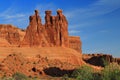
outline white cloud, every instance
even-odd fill
[[[26,14],[20,13],[16,13],[16,10],[14,8],[10,7],[1,13],[0,14],[0,18],[7,19],[18,18],[22,18],[26,16]]]
[[[69,30],[68,33],[69,31],[69,35],[71,35],[72,37],[72,35],[76,36],[80,36],[78,35],[82,32],[78,30]]]
[[[69,33],[72,34],[77,34],[81,32],[78,30],[69,30]]]
[[[0,19],[2,22],[0,23],[7,24],[12,24],[16,26],[25,27],[27,27],[29,19],[28,17],[32,14],[34,14],[34,11],[28,12],[26,12],[22,13],[24,12],[19,13],[19,9],[16,8],[18,7],[13,5],[11,6],[5,10],[1,13],[0,14]],[[46,10],[52,10],[54,15],[56,14],[56,10],[57,8],[54,4],[50,3],[48,4],[37,4],[34,9],[35,10],[36,9],[40,10],[40,15],[42,19],[42,23],[44,23],[45,11]]]
[[[15,6],[12,6],[8,8],[1,13],[0,14],[0,19],[2,24],[12,24],[16,26],[18,26],[22,28],[27,26],[26,22],[28,22],[28,16],[27,18],[28,14],[29,13],[19,13],[18,14],[17,9],[14,9],[18,7],[12,8]]]
[[[106,14],[108,14],[115,11],[115,10],[120,8],[120,0],[113,0],[115,1],[109,0],[99,0],[94,3],[85,7],[81,8],[77,8],[70,10],[65,10],[65,14],[67,18],[70,23],[69,29],[75,30],[77,29],[81,29],[85,27],[90,27],[94,28],[95,27],[99,27],[99,25],[103,25],[104,24],[106,20],[98,18],[96,17],[100,17]],[[103,32],[107,32],[105,31],[100,31]]]
[[[21,18],[22,16],[22,18],[26,16],[25,14],[17,14],[13,15],[9,15],[7,16],[8,20],[10,18]]]
[[[25,14],[14,14],[12,15],[6,14],[2,15],[0,15],[1,18],[5,19],[9,19],[18,18],[22,18],[26,16]]]

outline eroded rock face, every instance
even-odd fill
[[[57,16],[51,16],[51,14],[52,12],[48,10],[49,11],[45,11],[46,16],[45,17],[45,28],[46,30],[50,41],[48,42],[50,42],[52,46],[58,46],[69,47],[68,31],[68,23],[65,16],[62,14],[62,10],[57,10]]]
[[[39,15],[39,14],[38,10],[35,10],[35,14],[29,17],[29,22],[30,20],[29,26],[27,28],[25,36],[23,40],[20,45],[21,46],[27,46],[34,47],[38,47],[41,46],[39,47],[49,46],[48,42],[45,37],[47,37],[44,35],[46,35],[45,31],[46,32],[43,26],[42,27],[41,19]]]
[[[48,10],[46,11],[45,12],[45,29],[47,33],[48,37],[47,39],[48,39],[49,44],[51,44],[51,46],[55,46],[56,44],[56,34],[55,23],[53,23],[53,17],[51,16],[51,12],[52,11]]]
[[[106,54],[83,54],[83,60],[87,63],[97,66],[102,66],[103,68],[106,64],[110,63],[115,62],[115,60],[112,55]]]
[[[44,26],[41,22],[41,17],[39,15],[39,11],[37,10],[35,10],[35,14],[29,17],[29,24],[26,30],[24,31],[20,30],[20,29],[15,27],[11,25],[0,25],[0,44],[1,44],[0,46],[6,46],[4,47],[10,46],[27,47],[66,47],[74,49],[81,53],[82,53],[81,48],[81,43],[80,38],[72,37],[69,36],[68,31],[68,23],[66,18],[63,14],[61,9],[57,10],[57,14],[56,16],[52,16],[52,11],[49,10],[45,11],[45,22]]]
[[[42,75],[58,76],[56,75],[60,76],[64,76],[63,75],[68,73],[68,71],[70,71],[74,70],[76,66],[66,62],[61,62],[61,61],[57,59],[51,60],[46,57],[41,57],[41,55],[36,55],[36,57],[34,57],[28,58],[23,55],[20,53],[15,53],[8,55],[5,59],[4,58],[0,64],[0,73],[3,73],[1,74],[0,75],[0,76],[4,76],[3,75],[7,76],[11,76],[15,73],[17,72],[22,73],[28,76],[36,77],[40,77]],[[58,73],[55,74],[49,74],[49,71],[52,71],[54,73],[53,71],[55,71],[55,73],[58,69]]]
[[[58,45],[62,46],[69,47],[69,43],[68,34],[68,23],[65,16],[62,14],[62,10],[57,10],[56,23],[56,25],[57,29],[56,27],[57,31],[57,39],[56,37],[57,41],[57,45],[60,46]]]
[[[81,53],[82,53],[82,43],[79,36],[69,36],[69,47],[76,50]]]
[[[62,14],[62,10],[57,10],[57,16],[52,16],[51,13],[53,13],[49,10],[45,11],[45,25],[43,26],[41,22],[41,18],[40,18],[38,10],[35,10],[35,14],[32,16],[30,16],[30,22],[28,28],[27,26],[26,34],[20,46],[25,46],[23,45],[32,47],[37,46],[43,47],[46,46],[44,47],[49,46],[58,46],[69,47],[68,29],[68,23],[65,16]]]
[[[6,40],[8,42],[5,42],[5,43],[9,42],[7,43],[10,43],[3,46],[15,45],[18,45],[20,41],[20,35],[18,31],[18,28],[17,28],[12,25],[5,25],[1,24],[0,27],[0,37],[2,40]],[[1,44],[1,46],[2,46],[2,45]],[[3,44],[4,44],[4,43],[3,43]]]

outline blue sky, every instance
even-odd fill
[[[104,53],[111,54],[116,57],[120,57],[120,0],[1,0],[0,3],[0,24],[12,24],[20,28],[26,28],[28,25],[29,20],[29,16],[33,14],[35,9],[36,9],[40,10],[40,14],[42,19],[43,25],[44,23],[44,11],[47,10],[52,10],[53,15],[56,15],[56,10],[59,9],[63,9],[63,12],[69,22],[69,34],[71,35],[80,36],[80,37],[82,41],[82,47],[83,53]]]

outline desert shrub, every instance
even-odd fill
[[[68,80],[68,78],[69,78],[67,74],[65,74],[62,78],[62,80]]]
[[[103,56],[102,59],[103,67],[104,67],[110,64],[108,60],[106,60]]]
[[[111,63],[110,65],[106,66],[102,72],[102,80],[120,80],[120,66],[116,63]]]
[[[15,74],[14,73],[12,77],[16,80],[28,80],[28,77],[25,75],[21,73],[17,72]]]
[[[93,80],[94,79],[93,74],[93,69],[91,67],[85,65],[83,66],[82,66],[78,69],[74,70],[76,71],[73,71],[72,77],[76,79],[77,80]]]
[[[69,74],[66,74],[62,76],[62,80],[76,80],[74,79],[69,76],[67,75]]]
[[[10,77],[4,77],[0,79],[1,80],[16,80],[14,78]]]
[[[102,80],[101,73],[100,72],[97,72],[93,73],[93,80]]]

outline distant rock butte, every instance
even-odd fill
[[[96,66],[100,66],[104,67],[105,66],[105,61],[108,61],[106,63],[108,63],[106,64],[114,62],[120,64],[120,58],[114,58],[112,55],[108,54],[104,54],[100,53],[98,54],[82,54],[82,57],[85,62]]]
[[[45,24],[43,25],[41,21],[41,17],[39,15],[39,11],[37,10],[35,10],[35,14],[29,17],[29,24],[26,30],[25,31],[11,25],[5,25],[1,24],[0,27],[0,43],[1,43],[0,47],[9,47],[7,46],[16,47],[14,46],[19,47],[68,47],[76,50],[81,53],[82,53],[81,46],[81,44],[80,37],[73,36],[69,36],[68,29],[68,23],[66,18],[63,14],[61,9],[57,10],[57,14],[56,16],[52,16],[52,11],[49,10],[45,11]]]

